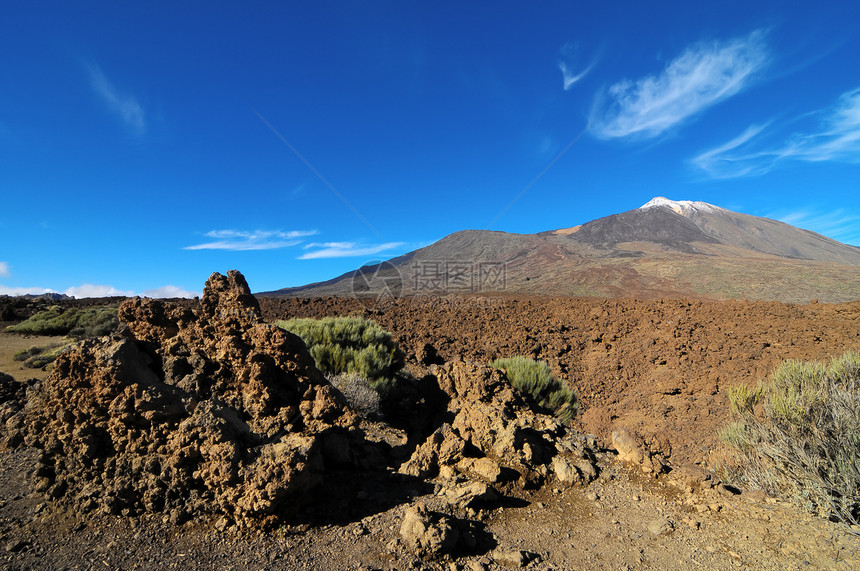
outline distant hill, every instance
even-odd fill
[[[516,234],[484,230],[458,231],[428,246],[379,264],[360,268],[324,282],[258,294],[276,296],[370,295],[433,295],[451,293],[517,293],[609,297],[684,297],[714,299],[756,299],[803,303],[814,299],[830,302],[860,300],[860,249],[775,220],[739,213],[702,202],[674,201],[659,197],[636,209],[602,218],[574,227],[532,234]]]

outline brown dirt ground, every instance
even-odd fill
[[[825,359],[860,347],[860,303],[793,305],[759,302],[649,301],[510,297],[399,301],[385,304],[345,299],[261,299],[265,319],[365,313],[391,330],[410,356],[409,366],[417,376],[425,370],[416,357],[428,342],[445,358],[461,357],[485,362],[500,356],[523,354],[546,360],[558,376],[579,391],[582,402],[580,427],[605,442],[612,427],[625,426],[638,432],[674,464],[689,461],[707,465],[718,444],[716,430],[728,420],[724,388],[736,383],[754,383],[784,359]],[[497,538],[499,550],[527,550],[540,556],[528,568],[543,569],[860,569],[860,539],[838,524],[816,519],[787,504],[751,493],[734,494],[725,490],[691,495],[672,485],[671,475],[654,478],[620,464],[609,451],[598,454],[602,470],[597,481],[583,488],[526,492],[512,505],[473,514]],[[392,548],[406,504],[386,501],[362,514],[314,526],[288,525],[269,531],[218,530],[214,521],[196,520],[177,527],[155,516],[130,519],[102,516],[84,519],[50,510],[31,492],[32,451],[0,452],[0,565],[13,569],[229,569],[501,569],[491,552],[468,554],[453,560],[423,562]],[[396,497],[423,498],[432,509],[437,500],[430,489],[398,490]],[[394,493],[369,483],[364,498]],[[14,343],[0,333],[0,353],[9,353]]]
[[[29,349],[33,347],[45,347],[58,345],[62,342],[62,337],[52,336],[20,335],[2,332],[7,324],[0,322],[0,371],[5,372],[20,381],[34,378],[42,380],[48,375],[49,371],[45,369],[36,369],[25,367],[22,361],[13,360],[14,355],[20,351]]]

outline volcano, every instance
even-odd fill
[[[313,297],[331,295],[381,296],[514,293],[518,294],[642,298],[747,299],[805,303],[811,301],[838,302],[860,300],[860,248],[779,221],[736,212],[704,202],[671,200],[658,196],[641,207],[572,227],[531,234],[518,234],[486,230],[459,230],[428,246],[386,261],[367,265],[324,282],[266,292],[257,295]]]

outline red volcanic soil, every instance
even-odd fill
[[[405,352],[416,375],[425,371],[419,360],[426,342],[433,346],[445,361],[458,357],[486,363],[498,357],[525,355],[548,362],[557,377],[579,392],[581,403],[578,426],[608,446],[611,429],[622,426],[637,432],[657,451],[662,451],[672,464],[707,462],[709,453],[720,443],[716,432],[730,420],[725,389],[736,384],[752,384],[765,377],[784,359],[825,360],[851,349],[860,350],[860,303],[794,305],[775,302],[596,299],[515,296],[402,299],[381,304],[374,301],[339,298],[281,299],[260,297],[265,320],[363,313],[389,329]]]
[[[674,468],[658,474],[624,462],[611,450],[594,450],[598,471],[593,482],[566,487],[553,484],[514,492],[501,503],[466,509],[452,505],[446,495],[454,480],[407,477],[394,466],[373,473],[352,468],[331,473],[307,507],[275,529],[242,528],[217,514],[199,513],[185,522],[160,511],[132,517],[96,511],[78,512],[46,500],[42,464],[47,455],[34,448],[0,449],[0,567],[11,569],[353,569],[599,569],[860,569],[860,531],[815,517],[784,501],[756,492],[718,485],[717,478],[689,463],[713,467],[711,452],[720,448],[717,432],[729,419],[726,387],[765,378],[783,359],[826,359],[860,347],[860,303],[797,305],[761,302],[556,298],[509,296],[393,300],[387,303],[346,298],[279,299],[259,297],[264,320],[335,315],[366,315],[388,328],[406,353],[408,369],[419,379],[433,362],[462,359],[486,363],[497,357],[523,354],[547,361],[559,378],[577,390],[582,398],[577,427],[596,436],[607,449],[613,428],[626,428],[639,433],[658,458]],[[406,545],[405,524],[421,505],[437,514],[461,518],[485,540],[479,549],[434,558],[416,554]],[[409,443],[406,432],[385,424],[361,421],[367,438],[399,448]],[[11,413],[14,403],[26,404],[27,414],[39,412],[37,382],[28,380],[14,395],[7,391],[0,415]],[[217,348],[193,354],[230,356],[230,341],[241,329],[207,327]],[[87,348],[97,348],[91,377],[102,380],[116,368],[102,366],[112,345],[90,340]],[[12,367],[14,350],[38,339],[17,338],[0,326],[0,353]],[[16,322],[48,302],[27,302],[7,311]],[[103,395],[82,378],[79,390],[67,391],[71,405],[82,394]],[[42,415],[51,423],[72,418],[53,407]],[[175,354],[182,344],[169,344],[164,362],[178,364]],[[447,413],[460,414],[470,406],[461,400]],[[187,300],[180,304],[200,310],[200,302]],[[183,367],[163,367],[178,377]],[[197,359],[205,374],[210,360]],[[152,346],[152,340],[133,345],[141,349]],[[268,332],[266,323],[250,329]],[[219,370],[236,370],[238,361]],[[199,446],[199,437],[182,442]],[[7,378],[6,389],[20,384]],[[213,421],[199,426],[223,426]]]

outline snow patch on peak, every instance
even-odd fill
[[[641,207],[640,210],[661,206],[665,206],[670,208],[677,213],[683,215],[688,215],[694,212],[717,212],[725,209],[700,201],[675,201],[662,197],[656,197]]]

